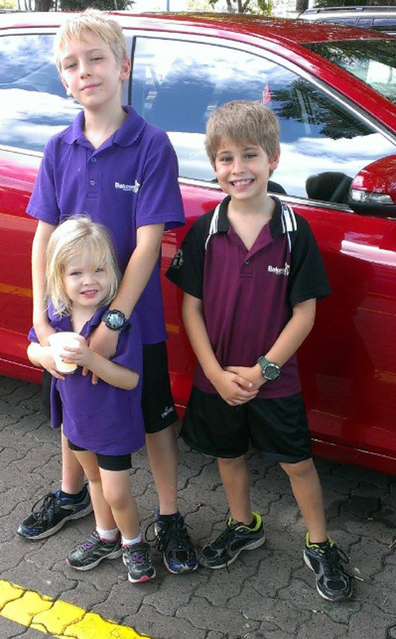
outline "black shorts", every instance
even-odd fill
[[[131,454],[121,455],[106,455],[98,453],[95,453],[98,461],[98,466],[102,469],[112,471],[120,471],[127,470],[132,468],[131,459]],[[87,449],[82,448],[74,444],[68,439],[68,447],[73,451],[82,452],[86,452]]]
[[[171,390],[168,365],[166,342],[163,342],[151,345],[144,345],[143,350],[143,374],[142,407],[146,433],[152,434],[163,430],[177,421],[178,417],[174,404]],[[44,414],[50,419],[50,388],[52,376],[46,371],[44,371],[42,386],[42,397]]]
[[[253,399],[243,405],[235,407],[229,405],[218,395],[203,392],[193,386],[180,434],[186,443],[199,452],[221,458],[236,458],[247,453],[250,441],[262,459],[269,462],[283,462],[294,463],[312,458],[311,441],[303,399],[300,393],[287,397],[272,399]]]

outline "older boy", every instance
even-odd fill
[[[159,129],[146,123],[131,107],[121,107],[121,86],[130,74],[130,63],[122,30],[118,23],[95,11],[89,10],[70,19],[60,28],[55,41],[55,58],[65,90],[84,107],[72,126],[53,137],[47,144],[37,180],[28,208],[28,213],[39,220],[32,251],[33,295],[34,302],[33,317],[34,327],[41,344],[46,345],[51,331],[46,310],[44,265],[47,244],[55,226],[71,215],[83,212],[107,227],[111,234],[123,278],[117,295],[91,339],[90,347],[109,359],[115,353],[119,335],[135,306],[142,326],[144,350],[144,374],[143,407],[149,457],[159,496],[160,506],[156,526],[166,566],[173,573],[187,572],[197,567],[196,553],[176,505],[177,477],[177,446],[173,424],[177,418],[171,393],[167,366],[166,337],[160,282],[160,250],[163,231],[175,228],[185,223],[178,182],[177,160],[167,135]],[[56,532],[66,521],[83,516],[89,509],[89,498],[83,485],[83,472],[62,438],[63,460],[62,490],[47,495],[41,507],[34,511],[18,528],[19,534],[32,540],[44,538]],[[110,547],[104,534],[103,553]],[[87,565],[93,559],[87,555]]]
[[[202,548],[199,559],[202,565],[214,569],[223,568],[233,562],[243,550],[251,550],[264,544],[265,534],[261,516],[251,510],[247,464],[244,456],[251,441],[264,460],[279,462],[287,474],[308,529],[304,554],[305,561],[315,573],[318,593],[325,598],[334,601],[348,598],[352,592],[351,578],[341,567],[337,548],[327,535],[320,482],[312,458],[310,439],[297,368],[296,351],[310,332],[314,322],[316,300],[329,294],[330,290],[317,245],[307,222],[278,200],[267,195],[268,180],[279,161],[279,126],[273,112],[257,102],[234,101],[221,107],[208,119],[206,148],[220,186],[228,195],[216,209],[197,220],[187,235],[168,273],[168,277],[184,290],[183,312],[184,324],[198,361],[194,382],[181,433],[185,441],[195,449],[218,458],[219,469],[231,514],[224,531],[213,541]]]

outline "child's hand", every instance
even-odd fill
[[[92,352],[87,343],[84,337],[77,335],[68,345],[64,347],[60,354],[63,361],[68,364],[76,364],[76,365],[89,368],[92,358]]]
[[[255,397],[258,391],[254,388],[252,383],[237,373],[227,370],[223,370],[210,380],[222,398],[231,406],[237,406],[246,403]]]
[[[246,381],[251,383],[253,388],[257,390],[266,382],[262,375],[260,366],[257,363],[254,367],[233,366],[229,366],[225,368],[226,371],[234,373],[242,378]]]
[[[96,353],[109,360],[113,357],[116,351],[119,337],[119,332],[108,329],[102,321],[100,324],[92,334],[89,339],[89,347]],[[92,383],[97,384],[98,380],[98,376],[92,373]],[[82,374],[85,376],[88,374],[88,367],[84,367]]]
[[[40,365],[50,373],[51,375],[60,380],[64,380],[64,376],[56,368],[56,367],[51,347],[50,346],[46,346],[41,348],[40,353]]]

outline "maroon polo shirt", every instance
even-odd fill
[[[230,198],[226,197],[216,209],[202,216],[195,222],[186,236],[167,273],[167,277],[184,291],[203,301],[203,312],[208,335],[216,357],[222,367],[234,365],[251,367],[255,365],[258,358],[268,352],[291,317],[295,304],[314,298],[319,299],[331,293],[318,246],[307,221],[294,213],[290,207],[274,197],[275,210],[270,222],[263,227],[251,249],[247,250],[241,239],[229,224],[227,210]],[[279,380],[268,382],[259,389],[258,397],[265,398],[283,397],[293,395],[301,391],[297,364],[296,353],[282,367],[282,374]],[[206,377],[198,363],[193,383],[203,392],[216,393],[215,389]]]

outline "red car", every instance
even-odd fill
[[[272,108],[280,120],[282,132],[281,163],[272,178],[271,190],[284,192],[283,198],[309,220],[320,246],[334,294],[319,304],[316,325],[300,352],[303,387],[316,454],[396,474],[396,172],[396,41],[377,33],[332,25],[229,15],[139,15],[114,14],[124,28],[132,60],[131,81],[124,86],[124,101],[132,104],[143,117],[167,131],[177,151],[180,165],[180,181],[188,222],[214,206],[222,197],[204,150],[204,133],[207,117],[218,106],[232,99],[260,100]],[[47,138],[70,123],[81,107],[64,94],[52,58],[53,34],[65,14],[54,13],[0,14],[0,373],[39,383],[41,373],[29,365],[26,355],[27,333],[31,323],[30,249],[36,223],[24,214]],[[175,400],[183,408],[189,393],[194,361],[180,318],[180,293],[164,278],[163,284],[169,340],[170,367]],[[163,270],[167,268],[186,229],[166,234],[163,249]]]

